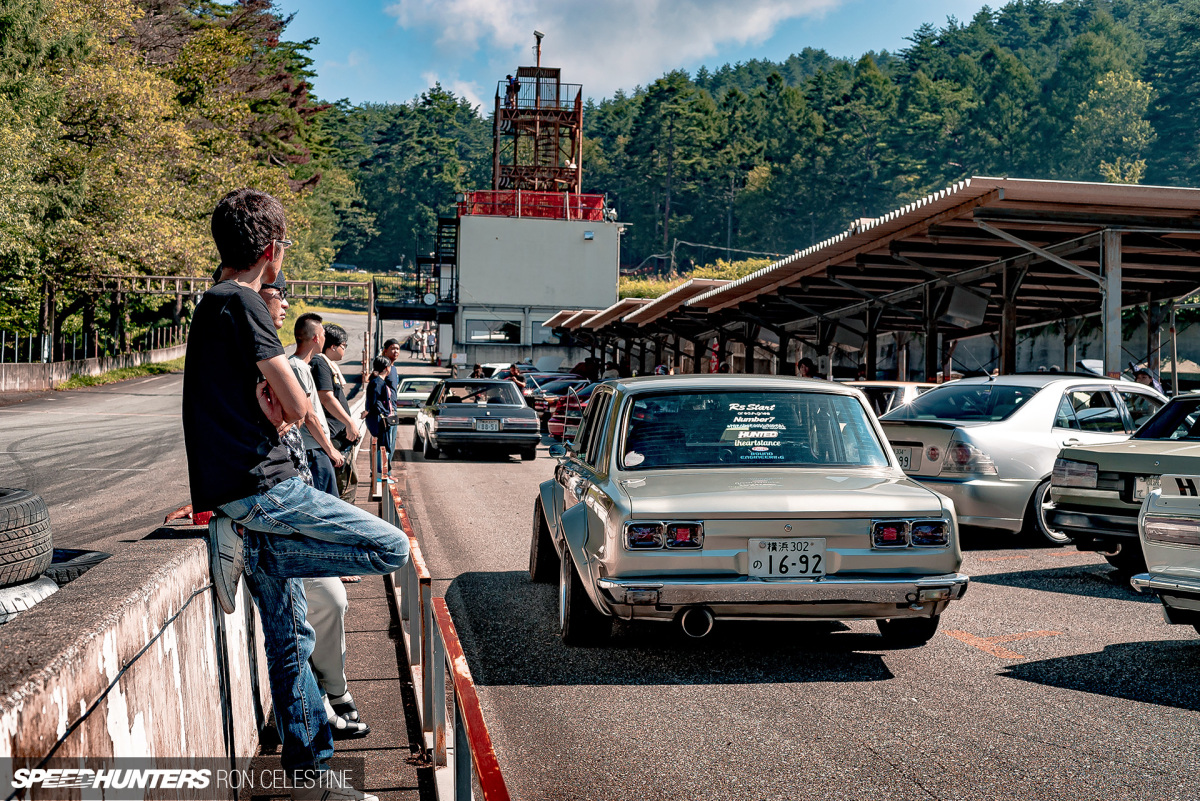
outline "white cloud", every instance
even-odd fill
[[[356,48],[349,52],[345,61],[328,60],[322,64],[322,68],[343,69],[354,69],[360,67],[367,66],[369,59],[369,55],[366,51]]]
[[[402,28],[431,31],[441,53],[460,59],[481,50],[511,66],[532,64],[533,29],[544,31],[543,64],[562,67],[565,81],[583,84],[588,95],[603,96],[617,89],[648,83],[674,67],[697,62],[717,54],[721,46],[760,43],[770,38],[780,24],[796,17],[820,16],[842,4],[845,0],[639,0],[449,0],[397,0],[386,8]]]

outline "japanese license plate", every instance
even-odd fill
[[[498,432],[500,429],[500,424],[498,420],[482,420],[476,419],[476,430],[482,432]]]
[[[1161,478],[1158,476],[1134,476],[1133,497],[1135,501],[1142,501],[1154,490],[1160,488]]]
[[[915,455],[913,452],[914,449],[910,447],[895,447],[893,448],[902,469],[907,470],[920,468],[920,449],[917,449]]]
[[[748,544],[749,566],[748,576],[759,578],[799,578],[824,576],[825,572],[826,539],[822,538],[791,538],[787,539],[750,539]]]

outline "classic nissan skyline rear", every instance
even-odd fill
[[[551,451],[560,460],[553,479],[542,484],[535,504],[530,562],[532,580],[559,583],[559,630],[566,643],[585,644],[606,640],[614,619],[678,623],[688,636],[704,637],[718,621],[874,619],[885,638],[896,645],[919,645],[931,638],[947,605],[964,594],[969,579],[962,574],[957,522],[951,501],[905,477],[862,392],[830,382],[758,376],[696,375],[614,380],[597,385],[575,439]]]

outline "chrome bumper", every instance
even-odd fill
[[[1132,587],[1139,592],[1164,593],[1171,595],[1200,598],[1200,581],[1176,577],[1169,577],[1147,573],[1141,573],[1133,576],[1130,580]]]
[[[844,577],[832,576],[817,580],[757,580],[743,576],[726,579],[690,580],[686,578],[672,579],[600,579],[596,586],[616,605],[645,606],[733,605],[756,604],[916,604],[926,601],[947,601],[962,598],[970,579],[961,573],[943,575],[914,577],[900,576],[875,577],[867,576]],[[935,593],[944,589],[948,593]]]

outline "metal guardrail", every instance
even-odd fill
[[[432,595],[432,581],[396,485],[387,485],[388,491],[381,500],[382,519],[403,530],[409,539],[411,550],[407,564],[387,578],[401,617],[401,632],[408,656],[409,670],[416,693],[416,701],[425,751],[432,756],[436,794],[439,800],[469,801],[475,797],[474,787],[477,780],[483,801],[508,801],[510,796],[502,776],[463,649],[445,601]]]

